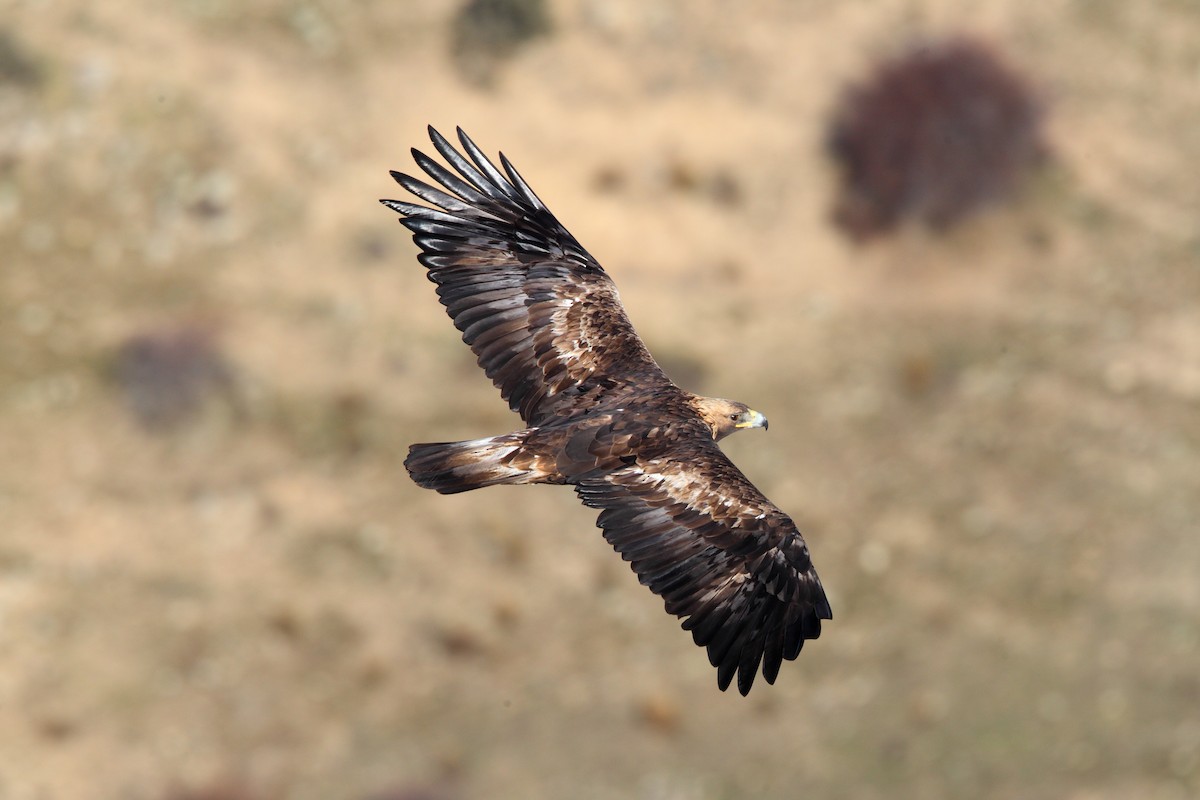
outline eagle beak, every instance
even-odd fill
[[[734,426],[739,429],[750,428],[759,428],[768,429],[769,424],[767,418],[761,413],[751,409],[746,411],[742,416],[742,420]]]

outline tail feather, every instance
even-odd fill
[[[547,476],[536,469],[535,461],[529,454],[522,452],[525,431],[489,438],[458,442],[422,443],[410,446],[409,454],[405,461],[405,466],[413,480],[422,487],[433,489],[442,494],[456,493],[498,484],[518,484],[544,482]]]

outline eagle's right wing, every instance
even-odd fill
[[[430,140],[458,175],[414,149],[414,160],[442,189],[407,175],[391,172],[398,184],[436,208],[395,200],[380,201],[400,214],[422,252],[419,257],[444,306],[485,371],[514,410],[531,426],[589,407],[623,389],[643,389],[669,383],[633,329],[610,278],[538,198],[502,154],[503,174],[459,128],[458,137],[470,161],[430,126]]]
[[[795,660],[806,640],[819,637],[822,619],[831,619],[830,607],[805,543],[792,521],[763,495],[712,442],[698,439],[677,446],[674,451],[579,481],[575,491],[587,506],[602,509],[597,523],[606,538],[638,574],[641,583],[663,598],[668,612],[684,619],[683,628],[691,631],[696,644],[707,648],[710,663],[718,669],[718,687],[726,690],[736,672],[739,692],[747,695],[760,667],[766,681],[773,684],[783,660]]]

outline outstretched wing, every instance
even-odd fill
[[[667,611],[679,617],[717,669],[719,689],[726,690],[736,672],[739,692],[748,694],[760,666],[767,683],[774,683],[783,659],[795,660],[806,640],[819,637],[822,619],[831,619],[831,610],[804,541],[793,522],[758,491],[712,442],[697,442],[695,452],[676,452],[581,481],[575,490],[586,505],[603,510],[597,523],[608,540],[637,573],[641,582],[664,599]]]
[[[514,410],[531,426],[588,408],[619,391],[669,383],[628,321],[612,280],[538,198],[502,154],[503,174],[459,128],[458,136],[468,160],[431,126],[428,134],[454,173],[414,148],[414,160],[441,189],[402,173],[390,173],[401,186],[436,208],[395,200],[380,201],[400,214],[422,252],[419,257],[448,312],[485,371]]]

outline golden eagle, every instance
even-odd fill
[[[484,370],[528,427],[517,432],[470,441],[413,445],[404,464],[416,484],[447,494],[500,484],[569,484],[586,506],[601,510],[596,525],[648,588],[660,596],[716,667],[719,689],[726,690],[736,672],[739,692],[747,695],[760,668],[767,683],[774,683],[783,659],[796,659],[806,640],[817,638],[831,610],[805,543],[792,520],[766,498],[721,451],[715,442],[739,429],[767,427],[766,417],[739,402],[698,396],[676,386],[658,366],[631,325],[611,278],[543,204],[502,153],[499,170],[460,128],[457,134],[466,156],[430,126],[431,142],[454,172],[413,148],[415,163],[441,188],[393,170],[393,179],[429,206],[387,199],[380,202],[397,212],[422,252],[418,256],[450,317]]]

